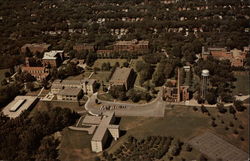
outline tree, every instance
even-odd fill
[[[95,53],[90,52],[87,56],[86,60],[86,64],[89,66],[92,66],[97,58],[97,54]]]
[[[203,105],[201,107],[201,112],[203,113],[207,113],[208,112],[207,108]]]
[[[207,159],[202,153],[199,158],[200,161],[207,161]]]
[[[226,113],[228,111],[224,108],[224,104],[220,103],[218,103],[217,106],[218,111],[221,113]]]
[[[229,108],[229,112],[234,115],[236,112],[236,111],[233,106],[230,106]]]
[[[129,63],[128,62],[124,62],[123,65],[123,67],[129,67]]]
[[[35,90],[34,89],[34,84],[31,82],[27,82],[26,85],[27,89],[31,91]]]
[[[59,140],[58,140],[53,137],[45,137],[41,142],[41,144],[36,155],[36,161],[41,161],[39,160],[48,161],[52,161],[50,160],[56,161],[60,161],[57,159],[58,155],[58,150],[57,148],[59,144]]]
[[[191,152],[192,150],[192,148],[190,144],[186,144],[186,151]]]
[[[4,73],[6,78],[9,78],[11,76],[10,71],[9,73],[8,71]]]
[[[207,92],[206,97],[207,102],[210,104],[214,104],[218,101],[216,101],[217,98],[215,94],[210,92]]]
[[[237,101],[234,101],[234,105],[237,111],[242,112],[246,109],[246,108],[247,107],[243,106],[243,102],[239,100],[235,100]]]
[[[8,84],[7,80],[5,79],[4,78],[1,82],[1,85],[4,86]]]

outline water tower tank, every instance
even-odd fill
[[[209,76],[209,70],[205,69],[203,70],[202,71],[202,76],[207,77]]]

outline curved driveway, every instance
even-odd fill
[[[85,108],[90,114],[95,115],[100,115],[101,113],[107,111],[105,110],[101,110],[101,107],[104,106],[110,106],[111,108],[116,107],[115,109],[111,109],[111,111],[115,111],[115,115],[118,116],[136,116],[155,117],[162,117],[164,116],[165,108],[165,104],[161,97],[162,93],[162,90],[160,90],[157,97],[151,102],[144,104],[139,104],[123,102],[118,102],[104,101],[97,98],[97,93],[94,94],[90,97],[89,98],[85,105]],[[98,99],[99,104],[97,104],[96,105],[95,100]],[[127,108],[118,108],[121,106],[125,106]]]

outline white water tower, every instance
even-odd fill
[[[201,77],[202,81],[201,90],[201,96],[204,100],[206,95],[208,83],[209,71],[210,70],[205,69],[203,71],[202,69]]]

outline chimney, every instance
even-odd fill
[[[177,73],[178,71],[177,76],[177,102],[180,102],[180,73],[179,68],[178,66],[178,70]]]

